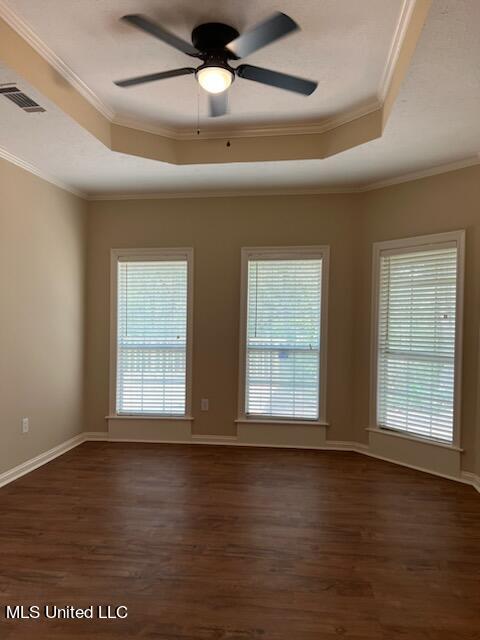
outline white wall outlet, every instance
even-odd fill
[[[21,423],[22,433],[28,433],[29,431],[29,419],[28,417],[24,417],[21,419]]]
[[[205,399],[201,399],[201,410],[204,411],[208,411],[209,409],[209,400],[204,398]]]

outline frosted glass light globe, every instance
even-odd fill
[[[229,88],[233,80],[233,74],[227,69],[221,67],[209,66],[198,70],[196,76],[199,83],[202,88],[209,93],[215,94],[220,93]]]

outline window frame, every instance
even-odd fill
[[[137,248],[111,249],[110,254],[110,342],[109,391],[109,417],[133,419],[176,420],[192,420],[192,381],[193,345],[193,248],[188,247],[180,248]],[[176,259],[187,260],[187,308],[186,363],[185,414],[181,415],[131,413],[133,414],[118,413],[116,400],[117,372],[118,284],[118,262],[170,261]]]
[[[326,396],[327,390],[327,359],[328,337],[328,300],[330,247],[326,245],[315,245],[311,246],[248,247],[242,247],[241,252],[240,314],[239,341],[239,373],[237,422],[295,424],[328,425],[327,420]],[[318,396],[319,408],[319,415],[317,419],[254,415],[246,413],[246,368],[247,334],[248,288],[248,264],[250,260],[288,260],[313,258],[322,260],[321,294],[320,299],[321,310],[320,327],[319,384]]]
[[[465,263],[465,229],[447,232],[373,243],[372,275],[370,367],[370,424],[369,431],[375,431],[429,444],[452,448],[460,448],[462,377],[463,341],[464,287]],[[408,253],[414,251],[433,250],[452,243],[456,244],[457,252],[456,322],[455,335],[454,381],[453,422],[452,442],[446,442],[432,438],[417,435],[411,432],[381,426],[378,422],[378,354],[380,295],[380,280],[381,258],[384,254],[390,255]]]

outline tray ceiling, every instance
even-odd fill
[[[3,64],[0,68],[0,83],[18,82],[19,86],[47,109],[46,113],[26,114],[6,99],[0,98],[0,155],[52,181],[94,197],[137,196],[174,196],[207,194],[312,192],[366,189],[396,181],[461,167],[479,162],[480,140],[478,117],[480,110],[479,41],[480,3],[476,0],[434,0],[413,58],[381,137],[324,159],[178,165],[114,152],[68,113],[13,68]],[[64,79],[57,75],[59,86],[66,86]]]
[[[318,124],[340,116],[372,110],[382,99],[381,93],[398,45],[398,38],[408,14],[409,1],[401,0],[321,0],[267,0],[259,1],[251,0],[204,0],[198,2],[170,0],[86,0],[71,2],[64,0],[4,0],[4,5],[12,12],[18,24],[23,24],[88,87],[116,120],[175,133],[191,133],[196,129],[198,116],[204,130],[255,129],[269,127]],[[315,79],[319,82],[318,90],[308,98],[240,79],[233,84],[230,94],[230,113],[225,117],[207,120],[205,96],[191,75],[127,89],[116,87],[112,80],[190,65],[192,59],[118,20],[126,13],[144,13],[188,41],[193,27],[205,21],[224,21],[241,31],[270,15],[276,9],[292,16],[303,29],[253,54],[246,59],[249,63]]]

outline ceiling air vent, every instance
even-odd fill
[[[15,86],[5,86],[0,88],[0,94],[2,94],[11,101],[13,102],[27,113],[42,112],[46,110]]]

